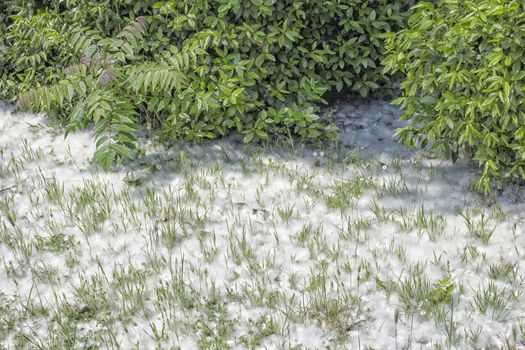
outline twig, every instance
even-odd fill
[[[18,186],[19,185],[13,185],[8,187],[2,188],[0,188],[0,193],[2,193],[12,189]]]
[[[0,188],[0,193],[2,193],[13,189],[17,187],[21,184],[28,180],[29,178],[29,176],[27,177],[18,183],[4,188]]]

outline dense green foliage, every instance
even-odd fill
[[[326,91],[347,88],[363,95],[389,89],[391,80],[381,72],[380,62],[385,57],[381,34],[401,29],[413,0],[324,0],[281,1],[269,0],[112,1],[49,0],[45,12],[23,10],[10,17],[4,38],[5,49],[0,55],[0,99],[18,100],[18,108],[47,111],[74,129],[95,122],[98,149],[95,159],[107,166],[113,161],[130,155],[135,130],[140,123],[154,128],[163,139],[183,138],[197,141],[224,135],[234,129],[243,134],[246,142],[271,136],[298,137],[303,140],[319,140],[335,137],[335,130],[328,120],[321,120],[317,114]]]
[[[398,132],[400,139],[408,146],[419,145],[432,148],[456,160],[460,150],[467,150],[483,167],[483,173],[478,185],[485,192],[490,191],[490,179],[510,177],[525,177],[525,0],[491,0],[469,1],[444,0],[436,8],[429,2],[420,3],[405,29],[387,36],[388,55],[384,62],[387,71],[393,72],[400,71],[407,76],[401,86],[404,90],[403,96],[396,101],[404,111],[404,120],[410,120],[410,125]]]

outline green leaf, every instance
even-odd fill
[[[245,143],[249,143],[254,137],[255,133],[253,131],[249,131],[251,132],[246,133],[243,141]]]
[[[260,138],[266,140],[268,139],[268,134],[264,131],[260,129],[256,129],[255,132],[255,134]],[[250,142],[248,141],[244,140],[246,141],[244,142]]]

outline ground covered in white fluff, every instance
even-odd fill
[[[341,131],[340,144],[323,150],[294,147],[245,148],[231,139],[198,145],[178,144],[167,149],[150,141],[141,142],[141,156],[109,173],[100,172],[89,160],[94,148],[89,129],[63,138],[63,130],[52,126],[43,115],[14,114],[9,106],[2,106],[0,117],[0,346],[9,349],[37,348],[42,349],[233,349],[254,348],[277,349],[521,349],[525,348],[525,262],[524,189],[516,185],[486,199],[472,191],[476,173],[473,164],[454,164],[400,148],[391,138],[400,113],[385,101],[335,104],[333,116]]]

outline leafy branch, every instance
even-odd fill
[[[141,99],[142,94],[173,93],[183,87],[184,75],[177,68],[163,63],[145,63],[135,64],[136,54],[140,51],[146,26],[144,17],[138,17],[113,38],[101,38],[91,32],[77,29],[71,38],[70,46],[80,57],[79,62],[66,67],[63,72],[64,79],[53,85],[33,89],[19,97],[16,106],[17,110],[58,111],[67,113],[67,129],[66,136],[72,131],[85,127],[93,123],[96,146],[93,161],[108,170],[113,164],[132,157],[136,139],[138,107],[136,101]]]

